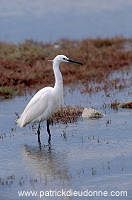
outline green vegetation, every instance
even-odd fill
[[[19,94],[19,92],[17,91],[15,91],[9,87],[0,87],[0,94],[1,98],[9,98]]]

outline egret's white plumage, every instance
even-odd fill
[[[30,101],[26,107],[24,111],[20,117],[17,121],[19,126],[21,127],[25,126],[30,123],[33,123],[42,121],[47,119],[51,116],[54,111],[55,106],[54,105],[54,101],[53,88],[49,87],[46,87],[37,92],[34,96]]]
[[[59,64],[62,62],[72,62],[80,64],[83,64],[76,61],[70,59],[63,55],[59,55],[55,57],[53,61],[53,68],[55,79],[55,86],[53,87],[46,87],[38,91],[33,97],[28,104],[20,117],[17,121],[17,124],[21,127],[23,127],[30,123],[34,123],[39,122],[38,135],[40,135],[40,131],[39,130],[40,126],[40,122],[45,121],[43,120],[48,120],[49,118],[53,113],[57,105],[63,103],[63,84],[62,75],[59,68]],[[47,130],[50,137],[49,125],[47,122]]]

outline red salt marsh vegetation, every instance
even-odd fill
[[[73,64],[67,64],[63,63],[61,69],[63,75],[64,85],[76,85],[80,83],[84,85],[82,92],[92,92],[111,87],[119,88],[128,87],[124,80],[120,80],[120,78],[109,81],[109,76],[112,72],[116,71],[121,70],[132,63],[132,39],[127,39],[120,37],[116,37],[112,38],[107,38],[103,39],[99,38],[93,39],[84,39],[80,41],[64,39],[61,39],[54,43],[45,43],[28,40],[21,44],[8,44],[0,41],[0,98],[7,98],[16,95],[23,94],[28,91],[37,90],[43,87],[48,86],[54,86],[54,77],[52,69],[51,62],[48,62],[48,59],[52,59],[58,54],[63,54],[72,59],[78,60],[84,64],[83,66],[77,66]],[[96,87],[90,86],[90,83],[96,83],[99,85]],[[103,83],[103,87],[98,86]]]

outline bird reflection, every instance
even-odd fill
[[[58,184],[62,186],[62,184],[66,186],[70,187],[70,180],[71,178],[69,174],[67,163],[66,164],[67,157],[66,153],[56,153],[52,147],[51,145],[45,146],[41,146],[41,144],[40,143],[38,147],[34,147],[27,145],[23,146],[22,149],[22,153],[24,161],[33,173],[39,175],[44,181],[46,178],[46,181],[54,181],[56,180]]]

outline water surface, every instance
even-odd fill
[[[21,113],[31,96],[16,97],[10,100],[5,100],[0,103],[1,117],[0,131],[1,135],[0,142],[0,158],[1,162],[0,169],[0,199],[11,200],[18,200],[18,191],[38,191],[36,192],[54,190],[58,191],[63,189],[67,191],[71,189],[78,191],[83,191],[87,190],[92,191],[105,191],[109,192],[114,191],[127,191],[127,197],[118,197],[118,199],[132,199],[132,194],[131,190],[132,180],[132,137],[131,133],[132,125],[132,111],[129,109],[120,109],[116,110],[110,109],[109,105],[113,99],[122,99],[122,101],[132,100],[129,91],[130,88],[120,91],[111,91],[109,96],[102,92],[90,95],[86,94],[80,94],[80,91],[76,89],[73,93],[69,93],[69,88],[65,88],[65,105],[80,105],[84,107],[92,107],[106,114],[106,116],[100,119],[92,120],[83,120],[80,118],[77,122],[66,124],[59,123],[55,125],[51,126],[51,135],[52,133],[51,145],[48,144],[48,135],[45,127],[45,123],[42,124],[41,131],[41,146],[37,143],[36,126],[33,128],[29,126],[22,128],[17,127],[14,123],[15,119],[16,119],[15,112]],[[41,199],[68,199],[72,200],[76,199],[91,199],[84,196],[80,197],[66,197],[42,197]],[[27,199],[40,199],[41,196],[31,197],[31,196]],[[107,199],[117,199],[117,197],[112,197],[108,196]],[[95,195],[92,199],[101,199],[103,197],[95,197]],[[28,197],[23,197],[22,199],[26,200]]]

